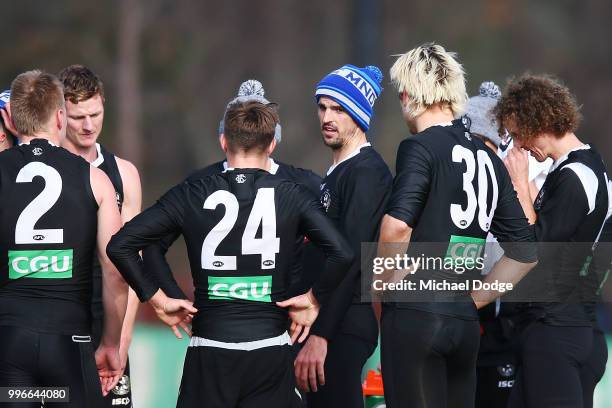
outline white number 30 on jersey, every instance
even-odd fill
[[[276,217],[274,201],[274,188],[259,188],[254,203],[243,233],[241,245],[243,255],[261,255],[261,269],[275,269],[276,254],[280,251],[280,240],[276,235]],[[203,208],[213,210],[220,204],[225,206],[225,213],[223,217],[204,239],[201,255],[201,265],[203,269],[214,270],[237,270],[237,256],[221,256],[215,255],[216,249],[233,228],[238,218],[239,204],[234,194],[224,190],[218,190],[205,200]],[[260,225],[262,233],[260,238],[255,238]]]
[[[467,197],[467,205],[464,210],[461,204],[451,204],[450,209],[450,214],[454,224],[461,229],[467,229],[472,223],[478,208],[478,222],[480,227],[483,231],[488,232],[498,201],[498,185],[492,161],[486,152],[482,150],[478,150],[475,157],[472,151],[460,145],[456,145],[452,151],[452,161],[458,163],[465,162],[466,166],[466,170],[463,174],[463,189]],[[491,208],[487,211],[488,180],[487,171],[492,181],[492,197]],[[477,198],[473,183],[477,170],[478,174],[477,181],[478,185],[478,196]],[[476,170],[476,160],[478,165]]]

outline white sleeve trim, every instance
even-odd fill
[[[91,165],[95,167],[99,167],[104,161],[104,157],[101,152],[101,148],[99,143],[97,143],[95,144],[96,148],[97,156],[95,160],[90,163]]]
[[[592,169],[581,163],[576,162],[565,165],[561,169],[570,169],[576,174],[582,185],[586,195],[589,208],[588,214],[594,211],[597,192],[598,190],[598,180],[595,174]]]

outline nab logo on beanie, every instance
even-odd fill
[[[375,102],[377,98],[377,95],[372,86],[368,84],[367,80],[365,79],[355,71],[341,68],[335,71],[334,70],[334,74],[339,75],[343,77],[354,84],[355,87],[357,88],[370,104],[373,108]]]
[[[381,83],[383,78],[382,73],[378,67],[372,66],[368,66],[361,68],[351,65],[345,65],[335,70],[321,80],[317,86],[315,94],[317,102],[321,96],[328,97],[340,104],[358,125],[365,131],[369,130],[370,121],[373,114],[373,106],[376,100],[382,91]]]

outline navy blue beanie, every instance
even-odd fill
[[[381,83],[383,78],[383,74],[377,66],[368,66],[361,68],[351,65],[345,65],[340,68],[332,72],[323,78],[317,86],[315,95],[317,102],[321,96],[329,97],[342,106],[354,120],[365,132],[369,129],[370,120],[373,115],[373,107],[376,100],[382,91]]]

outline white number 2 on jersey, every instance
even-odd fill
[[[261,255],[261,269],[273,269],[275,265],[276,255],[280,250],[280,240],[276,235],[276,219],[273,188],[259,188],[243,233],[241,253],[245,255]],[[238,199],[231,193],[221,189],[212,194],[205,200],[203,208],[213,210],[220,204],[224,205],[225,213],[223,217],[204,239],[201,255],[201,265],[203,269],[216,270],[237,270],[237,256],[221,256],[215,255],[216,249],[229,233],[237,221],[239,208]],[[262,233],[260,238],[255,238],[260,225]]]
[[[63,243],[63,229],[35,229],[34,227],[38,220],[48,211],[49,211],[58,200],[62,190],[62,179],[58,171],[52,167],[41,162],[30,162],[19,171],[16,180],[17,183],[25,183],[32,182],[35,176],[39,176],[43,178],[45,182],[44,188],[40,194],[26,206],[18,218],[15,230],[15,244],[40,244]]]
[[[478,150],[475,158],[472,151],[460,145],[456,145],[452,151],[452,161],[458,163],[465,162],[466,166],[466,170],[463,174],[463,189],[467,197],[467,205],[464,211],[461,204],[451,204],[450,209],[451,218],[456,226],[461,229],[466,229],[472,224],[477,208],[479,226],[483,231],[488,232],[496,208],[498,199],[498,186],[492,161],[485,151]],[[488,212],[486,208],[488,191],[488,184],[487,171],[492,181],[492,202],[491,207]],[[477,170],[478,196],[477,198],[473,183]],[[476,170],[476,161],[479,167]]]

